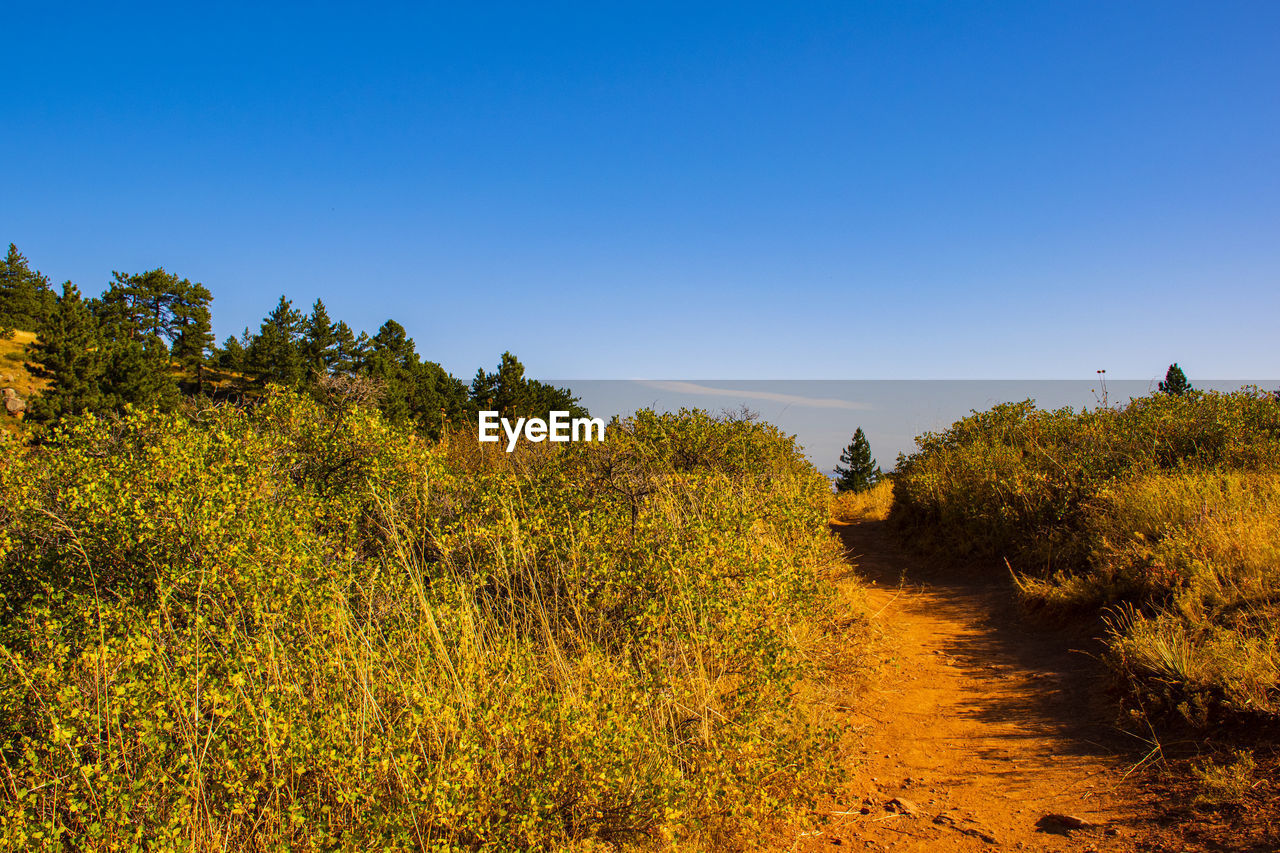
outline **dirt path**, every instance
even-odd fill
[[[832,819],[821,833],[800,839],[792,849],[808,851],[845,848],[913,851],[1018,850],[1135,850],[1132,826],[1141,805],[1122,781],[1142,745],[1122,737],[1112,725],[1114,710],[1099,694],[1089,638],[1078,633],[1031,628],[1012,611],[1007,581],[964,577],[962,572],[937,570],[892,546],[879,522],[864,522],[839,528],[855,568],[870,585],[870,603],[885,636],[889,659],[866,694],[852,700],[854,724],[866,727],[862,761],[852,768],[843,800],[827,804]],[[1066,815],[1091,824],[1078,829],[1051,815]]]

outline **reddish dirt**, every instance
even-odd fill
[[[1014,611],[1007,578],[979,577],[954,567],[936,567],[895,547],[878,521],[837,526],[857,573],[868,586],[871,609],[884,635],[884,663],[861,695],[849,698],[850,722],[864,732],[841,796],[821,807],[827,822],[816,832],[798,837],[789,849],[800,851],[847,849],[916,851],[1069,850],[1150,850],[1137,840],[1150,816],[1130,771],[1142,759],[1144,744],[1116,729],[1114,704],[1100,694],[1095,643],[1082,631],[1029,625]]]

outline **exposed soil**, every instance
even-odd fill
[[[863,695],[850,700],[852,722],[864,731],[861,760],[855,760],[841,796],[821,807],[830,820],[817,833],[800,837],[791,849],[809,851],[846,848],[913,851],[1022,850],[1118,850],[1153,849],[1138,838],[1148,834],[1150,809],[1133,781],[1147,745],[1115,727],[1115,704],[1100,692],[1095,641],[1080,630],[1030,625],[1014,610],[1007,579],[984,577],[903,554],[886,535],[882,522],[867,521],[838,528],[858,573],[870,585],[869,600],[885,638],[886,660]]]

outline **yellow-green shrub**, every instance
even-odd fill
[[[557,849],[586,838],[709,847],[739,844],[796,801],[823,742],[793,698],[808,659],[802,639],[827,600],[815,570],[834,556],[826,531],[826,482],[772,427],[690,413],[639,416],[612,428],[607,445],[540,446],[508,457],[458,434],[432,446],[363,410],[327,408],[306,398],[277,393],[252,409],[220,407],[167,415],[140,412],[70,423],[36,451],[12,454],[0,477],[6,501],[0,512],[0,757],[0,847],[44,849],[346,850],[385,849]]]
[[[1231,394],[1155,395],[1116,409],[1038,412],[1030,401],[973,414],[942,433],[922,436],[917,453],[899,462],[891,519],[902,533],[923,546],[985,557],[997,572],[1012,564],[1023,601],[1034,607],[1085,611],[1118,606],[1109,618],[1112,662],[1149,710],[1179,710],[1190,720],[1203,723],[1215,711],[1276,714],[1280,707],[1280,399],[1250,388]]]
[[[1280,471],[1280,402],[1272,394],[1247,389],[1230,394],[1194,392],[1184,396],[1156,395],[1132,401],[1128,406],[1080,412],[1037,410],[1032,401],[1005,404],[969,416],[940,433],[929,433],[917,438],[917,452],[900,459],[895,474],[895,501],[891,517],[896,527],[918,544],[954,553],[1009,559],[1015,566],[1031,571],[1085,565],[1089,554],[1080,535],[1089,504],[1102,488],[1116,479],[1175,469]]]

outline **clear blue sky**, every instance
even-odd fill
[[[509,348],[541,377],[1034,378],[1153,377],[1177,359],[1194,379],[1280,375],[1280,2],[887,2],[872,3],[576,4],[254,5],[8,3],[3,16],[0,241],[15,243],[43,272],[97,294],[115,269],[134,272],[161,265],[212,288],[218,338],[259,321],[282,292],[304,305],[321,296],[334,316],[371,331],[391,316],[407,326],[424,354],[465,378]]]

